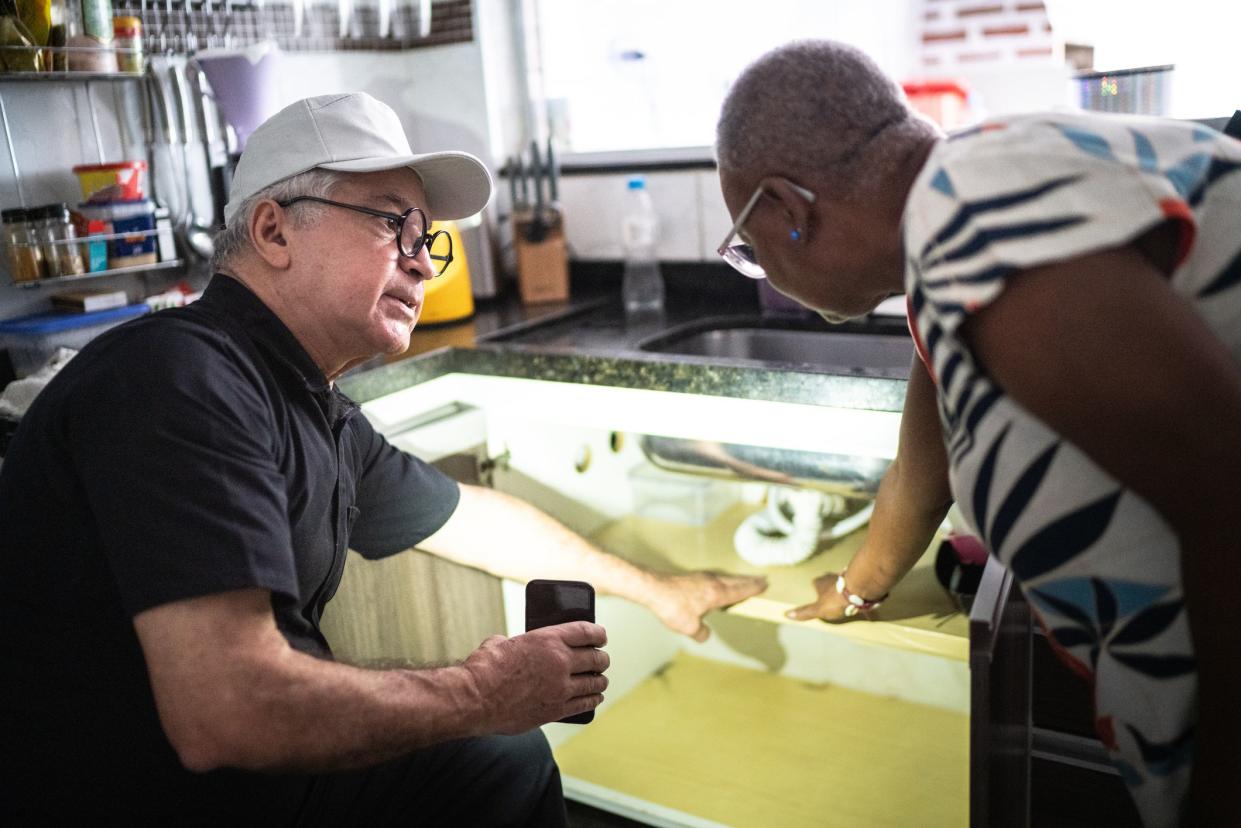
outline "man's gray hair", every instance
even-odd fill
[[[716,152],[720,172],[748,176],[783,175],[807,187],[816,182],[829,185],[833,200],[856,201],[870,196],[916,146],[937,134],[937,128],[912,110],[899,87],[862,51],[833,41],[806,40],[789,43],[762,56],[743,71],[727,94],[717,127]]]
[[[228,265],[231,260],[253,244],[250,234],[249,226],[254,210],[260,201],[267,199],[281,201],[303,195],[326,198],[349,177],[350,173],[315,168],[279,181],[251,195],[240,204],[231,222],[213,237],[214,251],[210,265],[213,273]],[[292,221],[299,227],[315,223],[325,215],[329,207],[315,202],[300,202],[289,207]]]

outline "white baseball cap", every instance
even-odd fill
[[[466,152],[448,151],[414,154],[396,113],[391,108],[364,92],[311,97],[294,102],[264,122],[250,135],[234,172],[224,216],[226,225],[244,200],[276,182],[315,168],[352,172],[371,172],[409,167],[420,177],[427,200],[426,209],[432,220],[454,220],[474,215],[486,206],[492,191],[492,179],[485,165],[476,157]]]

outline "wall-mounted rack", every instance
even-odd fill
[[[14,286],[24,289],[87,279],[185,268],[190,252],[205,260],[208,255],[195,250],[188,242],[189,232],[199,223],[190,191],[190,166],[196,158],[189,131],[195,93],[204,98],[200,89],[189,84],[183,99],[175,81],[171,91],[178,96],[178,107],[168,106],[163,82],[158,75],[185,77],[184,58],[160,58],[147,62],[142,72],[103,72],[73,71],[0,74],[0,86],[15,83],[63,83],[78,86],[88,114],[95,158],[100,163],[107,161],[94,92],[99,87],[128,94],[136,88],[148,178],[148,192],[154,200],[155,145],[161,146],[173,171],[168,179],[174,186],[175,199],[169,200],[167,193],[153,206],[153,222],[161,209],[171,210],[171,225],[147,230],[132,229],[116,233],[84,233],[79,225],[77,237],[60,240],[40,238],[30,243],[5,242],[0,249],[9,260],[9,279]],[[45,257],[49,250],[81,247],[83,263],[90,261],[88,249],[100,245],[106,246],[109,260],[114,254],[113,244],[122,241],[132,243],[143,237],[159,238],[167,231],[169,243],[158,243],[150,261],[124,261],[125,253],[117,253],[123,265],[89,269],[89,265],[60,267],[58,272],[50,272],[41,264],[37,276],[20,275],[10,254],[37,247]],[[4,209],[33,207],[26,188],[4,94],[0,94],[0,137],[5,143],[7,165],[12,171],[13,189],[0,203]],[[176,249],[186,255],[179,256],[172,252],[174,231],[177,238]],[[173,151],[179,135],[184,140]],[[198,106],[213,106],[204,99]]]
[[[261,0],[119,0],[112,5],[114,17],[137,17],[142,25],[141,49],[92,49],[88,47],[51,47],[41,44],[0,46],[0,74],[39,77],[65,73],[83,75],[67,66],[70,58],[92,58],[91,51],[109,59],[115,53],[121,60],[121,68],[141,64],[142,55],[191,55],[202,49],[238,47],[273,39],[285,51],[404,50],[473,40],[473,14],[470,0],[282,0],[278,3]]]
[[[186,263],[180,258],[161,262],[116,268],[81,274],[42,279],[31,281],[14,283],[20,289],[32,289],[47,286],[56,286],[68,283],[99,278],[132,274],[143,274],[165,270],[181,270]]]

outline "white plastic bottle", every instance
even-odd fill
[[[622,292],[625,311],[630,314],[661,311],[664,304],[665,289],[656,250],[658,238],[658,217],[643,178],[635,177],[628,181],[627,202],[622,223],[622,239],[625,253]]]

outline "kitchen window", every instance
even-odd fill
[[[547,121],[559,145],[575,154],[691,147],[706,148],[714,144],[714,129],[721,103],[731,83],[744,67],[774,46],[799,38],[830,37],[854,44],[868,53],[888,72],[901,78],[911,71],[916,39],[915,20],[921,8],[921,0],[878,0],[865,4],[840,0],[770,0],[758,5],[740,0],[533,0],[533,13],[527,17],[527,57],[532,69],[532,97],[545,101]]]
[[[1238,61],[1230,40],[1237,14],[1213,0],[1109,0],[1046,0],[1045,4],[992,4],[986,9],[1032,27],[1027,48],[991,61],[964,62],[948,46],[925,37],[941,30],[977,28],[979,7],[961,0],[875,0],[865,3],[842,0],[767,0],[762,4],[728,0],[524,0],[525,51],[539,134],[548,126],[559,147],[577,164],[702,160],[710,158],[719,107],[732,81],[746,65],[773,47],[800,38],[831,38],[858,46],[894,78],[946,77],[961,80],[970,91],[971,118],[1080,105],[1071,70],[1062,62],[1065,42],[1093,49],[1094,68],[1107,71],[1172,63],[1170,98],[1163,113],[1174,118],[1226,117],[1241,104],[1236,81]]]

